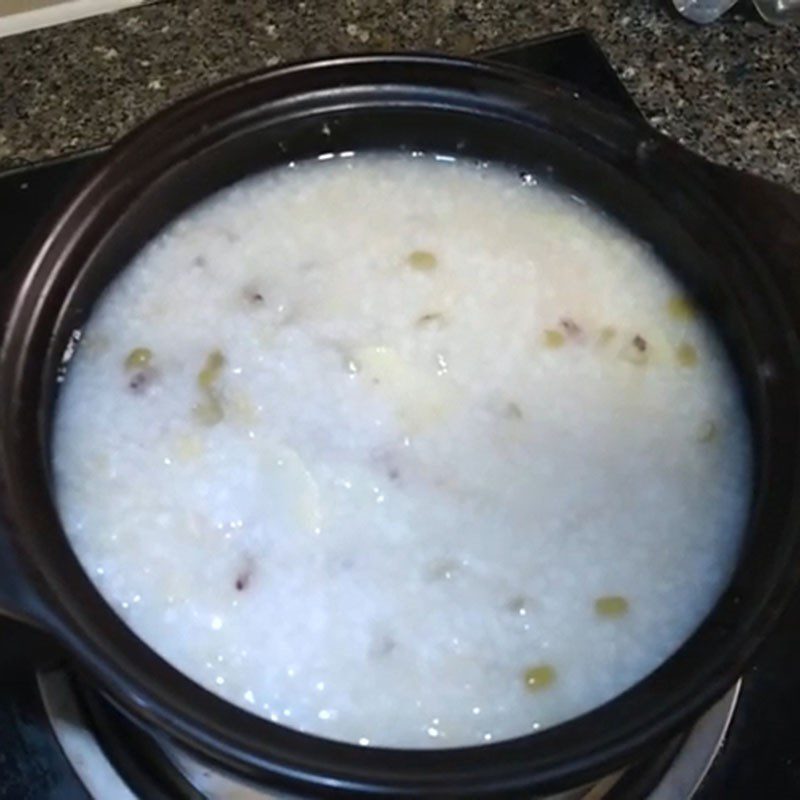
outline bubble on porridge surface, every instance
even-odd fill
[[[71,360],[58,402],[53,447],[57,501],[73,548],[111,606],[154,649],[208,690],[282,724],[365,746],[444,747],[494,742],[544,728],[600,705],[650,672],[689,636],[718,597],[731,573],[747,508],[750,473],[749,433],[734,375],[717,340],[692,299],[645,246],[596,212],[522,170],[388,154],[364,154],[274,170],[233,185],[188,211],[142,251],[100,299]]]

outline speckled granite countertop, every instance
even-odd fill
[[[697,28],[670,15],[659,0],[404,0],[166,0],[151,6],[0,40],[0,168],[108,143],[165,104],[219,79],[272,64],[314,55],[373,49],[425,49],[459,53],[501,45],[576,26],[587,27],[597,39],[653,124],[711,159],[771,177],[800,190],[800,29],[774,29],[736,14],[709,28]]]

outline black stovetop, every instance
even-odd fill
[[[798,800],[800,794],[800,598],[799,595],[753,667],[744,677],[740,698],[726,743],[694,800]],[[50,643],[17,623],[0,619],[0,800],[90,800],[87,793],[64,756],[51,729],[38,692],[33,665],[43,653],[57,660]],[[0,280],[32,231],[66,190],[77,182],[103,152],[97,151],[0,174]],[[545,38],[485,55],[576,84],[584,92],[590,92],[614,102],[632,115],[639,112],[592,37],[580,31]]]

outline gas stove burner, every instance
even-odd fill
[[[63,669],[38,673],[38,685],[51,726],[65,754],[92,797],[98,800],[133,800],[137,798],[181,800],[277,800],[288,796],[251,786],[235,778],[215,770],[171,743],[160,741],[142,731],[113,708],[95,691],[85,687]],[[704,715],[687,735],[680,736],[659,750],[649,759],[613,774],[593,785],[552,796],[549,800],[689,800],[694,796],[722,746],[734,715],[741,687],[741,681]]]

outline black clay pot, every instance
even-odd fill
[[[44,629],[64,646],[87,676],[127,715],[213,764],[260,783],[311,796],[353,795],[418,798],[530,797],[582,784],[628,763],[696,717],[736,680],[776,619],[800,575],[800,345],[800,293],[788,266],[800,249],[798,238],[772,239],[772,221],[733,178],[723,192],[703,164],[635,119],[549,80],[482,63],[423,56],[340,58],[275,70],[215,87],[164,112],[118,144],[84,185],[39,233],[20,264],[8,301],[0,372],[5,528],[0,543],[1,605],[10,613]],[[50,490],[49,435],[63,357],[90,312],[94,300],[122,266],[171,219],[204,196],[256,170],[332,152],[389,148],[503,162],[563,185],[606,211],[657,250],[715,323],[737,369],[752,424],[756,464],[750,516],[741,559],[730,586],[695,634],[659,669],[624,694],[592,712],[541,733],[481,747],[435,751],[408,751],[350,746],[297,733],[254,716],[210,694],[177,672],[143,644],[105,603],[82,570],[62,532]]]

